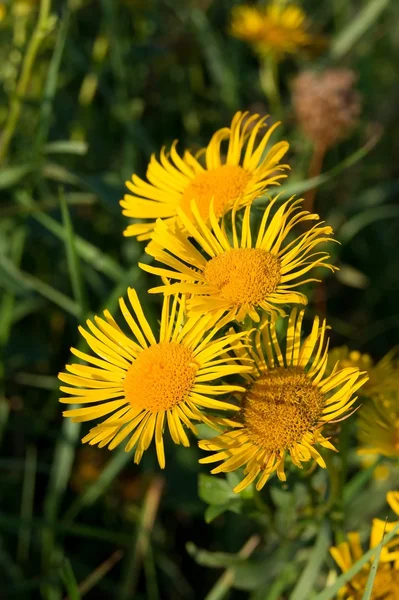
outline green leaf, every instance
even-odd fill
[[[0,175],[0,189],[6,189],[12,186],[20,181],[26,175],[34,170],[34,167],[31,165],[22,165],[18,166],[2,169]]]
[[[2,169],[0,176],[0,190],[6,189],[14,185],[23,179],[27,174],[32,172],[34,168],[32,165],[21,165],[18,167],[10,167],[7,169]]]
[[[199,497],[205,502],[211,505],[224,505],[230,501],[230,500],[237,499],[237,495],[233,492],[231,487],[228,482],[224,479],[213,476],[203,474],[199,474],[198,489]]]
[[[244,562],[245,559],[238,554],[234,554],[221,552],[211,552],[199,548],[192,542],[187,542],[186,549],[189,555],[200,565],[213,568],[225,568],[232,567]]]
[[[206,510],[204,515],[206,523],[210,524],[209,523],[222,514],[227,511],[229,511],[237,514],[241,514],[242,503],[240,499],[236,499],[228,503],[220,505],[218,504],[209,505]]]
[[[370,282],[369,278],[363,273],[359,270],[352,266],[347,264],[341,264],[339,270],[336,274],[337,280],[342,284],[352,288],[359,289],[366,289]]]
[[[44,148],[45,152],[49,154],[69,154],[82,156],[86,154],[88,150],[88,146],[87,142],[76,140],[60,140],[49,143],[47,143]]]
[[[364,228],[380,220],[389,219],[394,219],[399,217],[399,206],[395,205],[385,205],[374,207],[357,214],[350,219],[340,228],[336,234],[338,240],[343,244],[347,244]]]
[[[326,522],[323,522],[320,527],[316,542],[310,553],[309,559],[305,567],[302,571],[301,575],[295,587],[290,596],[290,600],[308,600],[313,589],[321,569],[323,563],[327,555],[330,544],[330,536],[329,529]]]
[[[390,0],[370,0],[362,10],[356,14],[356,18],[350,21],[346,28],[340,32],[331,45],[330,54],[334,60],[339,60],[352,49],[359,40],[377,20],[382,12],[389,4]]]
[[[314,600],[331,600],[338,594],[339,590],[359,572],[365,564],[371,560],[376,553],[376,548],[372,548],[363,555],[349,570],[338,577],[333,585],[328,587],[315,597]],[[386,535],[381,543],[381,547],[383,547],[399,533],[399,524],[387,535]]]

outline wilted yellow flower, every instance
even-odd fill
[[[220,129],[212,137],[207,147],[201,150],[195,155],[186,150],[181,158],[176,150],[177,140],[173,143],[169,153],[163,148],[160,155],[160,163],[153,154],[147,169],[147,182],[134,175],[126,184],[131,194],[126,194],[120,203],[125,216],[136,219],[144,219],[148,222],[129,225],[123,233],[127,236],[136,236],[140,240],[149,239],[156,221],[159,217],[169,224],[176,220],[179,208],[191,219],[191,202],[195,200],[202,218],[208,220],[211,200],[213,200],[216,217],[219,218],[236,206],[241,207],[251,203],[254,198],[260,196],[269,185],[276,185],[285,175],[281,172],[288,167],[278,164],[289,148],[287,141],[276,142],[267,152],[266,147],[278,123],[269,128],[257,144],[257,138],[265,126],[266,117],[237,112],[232,121],[231,126]],[[226,156],[221,146],[223,142],[227,142]]]
[[[399,596],[399,563],[397,559],[399,547],[399,538],[395,537],[382,548],[377,572],[375,576],[371,600],[396,600]],[[352,567],[364,554],[360,541],[359,532],[350,532],[348,536],[348,540],[330,548],[331,555],[343,573],[349,571]],[[365,564],[359,572],[346,584],[340,590],[338,597],[342,600],[362,600],[372,564],[372,560]],[[384,535],[394,529],[399,523],[390,523],[374,518],[370,538],[370,549],[376,547],[381,541]],[[396,503],[399,495],[396,491],[387,494],[387,501],[395,511],[399,507]]]
[[[307,31],[308,26],[305,13],[300,7],[293,3],[284,4],[276,0],[262,7],[244,5],[233,8],[232,15],[231,31],[232,35],[253,45],[256,51],[262,54],[273,54],[279,57],[285,54],[294,54],[300,49],[312,43],[312,37]]]
[[[288,241],[290,232],[296,224],[307,221],[316,221],[319,217],[301,209],[301,200],[290,200],[282,204],[271,218],[271,211],[276,207],[277,197],[266,206],[257,234],[256,241],[252,241],[250,224],[251,206],[246,207],[242,224],[241,239],[239,240],[236,229],[236,210],[231,212],[232,230],[232,241],[228,237],[224,224],[220,226],[211,206],[211,225],[208,226],[193,202],[191,220],[180,208],[178,213],[184,228],[203,251],[202,255],[196,247],[177,227],[170,229],[162,222],[158,222],[147,252],[170,269],[139,264],[148,272],[179,281],[179,283],[154,288],[149,292],[161,292],[168,294],[179,291],[191,295],[187,305],[190,314],[198,316],[212,312],[216,314],[227,312],[229,319],[241,321],[248,315],[255,321],[259,321],[258,309],[271,313],[275,311],[284,316],[282,305],[293,303],[307,304],[306,295],[292,290],[305,282],[318,280],[304,278],[311,269],[321,266],[334,270],[333,266],[328,263],[330,256],[325,252],[313,252],[314,248],[323,242],[330,241],[331,227],[317,223],[310,229],[300,234],[293,241]]]
[[[133,335],[133,339],[124,334],[108,311],[104,311],[105,320],[96,316],[93,321],[87,320],[88,331],[80,326],[79,331],[97,357],[72,348],[72,354],[87,362],[87,366],[75,364],[65,366],[67,371],[59,374],[59,379],[73,387],[61,386],[60,390],[71,396],[59,399],[64,403],[85,405],[63,412],[64,416],[71,417],[74,422],[88,421],[113,414],[91,430],[81,441],[113,449],[129,436],[126,452],[137,446],[134,459],[137,464],[154,437],[159,464],[164,469],[165,461],[163,436],[166,420],[173,440],[176,444],[190,445],[182,424],[195,432],[193,421],[210,422],[201,409],[235,409],[235,406],[212,398],[225,393],[230,393],[242,388],[232,385],[222,385],[214,382],[220,377],[248,371],[250,367],[236,364],[234,360],[223,358],[246,333],[227,335],[216,340],[212,339],[218,330],[217,326],[207,333],[209,318],[185,320],[185,300],[175,296],[172,302],[169,296],[164,299],[158,342],[145,317],[135,290],[128,288],[128,296],[135,318],[124,301],[120,298],[120,308],[125,320]]]
[[[335,451],[334,447],[322,434],[322,427],[328,423],[345,418],[356,400],[353,396],[368,377],[356,368],[339,369],[337,365],[332,374],[325,376],[328,345],[326,338],[326,321],[320,324],[318,316],[314,319],[310,335],[301,343],[301,331],[304,312],[293,309],[288,321],[285,352],[284,356],[276,335],[275,322],[269,322],[261,330],[256,332],[253,347],[249,352],[243,347],[239,355],[244,358],[248,356],[254,360],[255,365],[253,373],[244,375],[247,382],[246,390],[242,397],[241,409],[229,423],[230,428],[214,439],[199,442],[200,448],[216,453],[199,461],[203,463],[223,462],[211,473],[230,472],[244,466],[244,478],[234,491],[239,492],[259,477],[256,486],[258,490],[263,487],[272,473],[276,471],[279,479],[285,482],[285,462],[287,453],[296,467],[302,468],[302,463],[312,459],[325,469],[326,465],[316,445]]]

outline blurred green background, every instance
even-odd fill
[[[271,594],[273,578],[285,568],[287,585],[298,577],[302,566],[299,539],[311,548],[316,533],[294,519],[304,486],[300,478],[288,481],[287,491],[299,486],[297,495],[281,497],[281,486],[271,482],[262,501],[276,507],[275,525],[252,563],[240,561],[235,554],[258,533],[268,522],[253,516],[251,499],[232,500],[229,483],[220,484],[223,502],[232,502],[241,513],[225,512],[207,526],[203,520],[209,480],[203,478],[198,495],[199,454],[194,440],[191,448],[167,447],[167,469],[160,475],[153,453],[148,452],[139,468],[133,465],[131,457],[123,452],[80,448],[80,426],[62,420],[56,375],[69,359],[69,347],[79,343],[77,326],[86,316],[107,307],[112,311],[129,285],[139,290],[151,322],[156,324],[159,299],[145,295],[149,277],[135,265],[145,259],[144,244],[121,236],[126,223],[118,203],[124,192],[124,181],[135,172],[143,178],[150,155],[177,138],[180,149],[204,146],[217,128],[227,126],[236,110],[269,113],[259,82],[258,60],[249,47],[228,35],[231,6],[239,3],[226,0],[54,0],[44,30],[37,30],[40,2],[0,2],[0,131],[4,135],[11,111],[19,110],[10,143],[0,165],[0,344],[2,352],[0,402],[0,598],[57,599],[73,597],[75,581],[84,583],[81,592],[86,598],[149,599],[288,598],[281,589]],[[350,138],[328,153],[322,170],[328,174],[317,192],[316,210],[334,228],[341,245],[333,249],[342,271],[325,282],[325,298],[311,297],[310,311],[325,310],[332,328],[333,345],[345,343],[378,358],[398,343],[399,319],[399,165],[398,73],[399,57],[399,2],[359,0],[304,0],[302,4],[315,31],[327,37],[326,46],[318,56],[294,57],[281,64],[280,82],[284,108],[283,124],[273,139],[288,138],[291,171],[287,184],[300,195],[305,189],[311,146],[295,123],[290,97],[291,81],[302,69],[344,65],[358,73],[357,88],[362,97],[362,114]],[[39,47],[23,87],[24,61],[33,39]],[[195,547],[234,555],[198,555]],[[80,267],[83,287],[74,279],[72,265]]]

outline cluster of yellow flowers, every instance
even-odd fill
[[[399,581],[398,538],[397,536],[382,547],[377,571],[375,577],[371,600],[397,600],[399,590]],[[347,540],[329,549],[334,560],[344,574],[348,572],[358,560],[362,558],[363,554],[359,532],[349,532]],[[372,560],[365,563],[361,570],[354,576],[339,591],[338,598],[342,600],[362,600],[372,565]],[[390,532],[399,526],[399,521],[388,523],[384,520],[374,519],[370,534],[370,549],[376,548],[380,543],[386,533]],[[395,514],[399,516],[399,491],[392,491],[387,493],[387,502]]]
[[[287,316],[286,305],[306,305],[307,297],[296,289],[301,284],[318,281],[311,273],[317,266],[333,270],[328,252],[319,248],[332,239],[332,229],[319,221],[319,216],[302,209],[301,201],[294,198],[281,202],[278,196],[270,199],[260,219],[255,219],[253,202],[284,177],[288,166],[281,163],[289,144],[283,141],[270,145],[270,138],[277,125],[267,129],[265,118],[238,112],[229,126],[216,131],[207,146],[194,155],[187,150],[180,156],[175,143],[150,160],[145,181],[133,175],[122,203],[124,215],[142,220],[127,227],[125,234],[150,241],[145,251],[160,264],[139,266],[162,281],[149,292],[164,294],[159,330],[155,333],[148,322],[135,289],[127,289],[129,306],[122,297],[119,305],[126,324],[122,329],[107,310],[79,329],[93,354],[72,349],[72,353],[87,364],[70,364],[59,377],[63,383],[61,402],[77,405],[63,413],[78,423],[104,417],[82,440],[112,449],[126,440],[126,452],[135,448],[134,461],[138,463],[154,438],[160,468],[165,468],[164,434],[167,427],[174,443],[189,446],[188,429],[197,434],[195,422],[205,423],[214,429],[218,436],[198,442],[201,448],[212,453],[200,461],[204,463],[220,462],[212,473],[233,471],[243,467],[244,477],[234,490],[238,492],[256,480],[260,490],[274,471],[284,482],[286,460],[300,468],[311,459],[326,467],[318,448],[336,449],[322,433],[323,425],[345,419],[353,410],[357,392],[369,377],[355,365],[329,368],[327,324],[316,315],[307,338],[301,339],[304,310],[294,306]]]

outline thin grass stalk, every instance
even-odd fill
[[[20,116],[23,103],[27,92],[34,66],[40,47],[50,28],[51,4],[51,0],[41,0],[39,10],[39,14],[36,26],[29,41],[22,65],[20,77],[16,86],[15,94],[11,101],[7,118],[0,141],[0,165],[3,163],[7,155],[9,146],[15,132]]]

